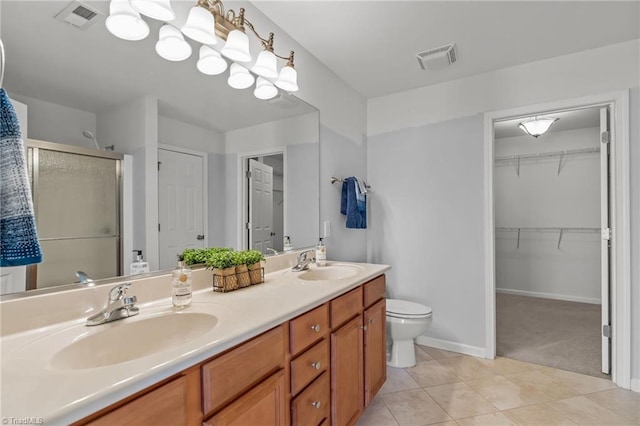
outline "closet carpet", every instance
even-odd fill
[[[527,362],[599,377],[610,377],[601,373],[601,334],[600,305],[545,299],[496,293],[497,346],[497,355]]]

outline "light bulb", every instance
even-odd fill
[[[130,3],[132,7],[140,13],[151,18],[162,21],[170,21],[174,20],[176,16],[171,6],[170,0],[131,0]]]
[[[192,54],[192,47],[185,41],[181,32],[175,27],[169,24],[165,24],[160,28],[159,35],[159,39],[155,47],[157,53],[163,58],[170,61],[181,61],[186,59]]]
[[[249,40],[247,35],[240,30],[234,29],[228,35],[227,40],[221,52],[225,56],[234,61],[241,62],[251,62],[251,57],[249,49]]]
[[[200,49],[199,54],[199,59],[196,66],[201,73],[208,75],[216,75],[220,74],[226,70],[228,65],[225,59],[215,50],[207,46],[203,45]]]
[[[245,89],[251,86],[254,82],[254,77],[246,68],[239,64],[233,63],[230,68],[230,75],[228,81],[229,86],[235,89]]]
[[[299,90],[297,83],[297,71],[293,67],[289,66],[284,66],[281,70],[277,80],[276,79],[275,85],[281,89],[290,92],[294,92]]]
[[[111,0],[110,5],[110,14],[107,18],[105,24],[109,32],[115,36],[125,40],[135,41],[145,39],[150,32],[148,24],[143,20],[138,12],[131,7],[128,0]]]
[[[262,77],[258,77],[256,83],[256,87],[254,91],[254,96],[259,99],[266,100],[271,99],[278,94],[278,89],[270,82]]]
[[[273,52],[265,50],[259,54],[255,64],[251,70],[256,74],[263,77],[268,78],[275,78],[278,76],[277,65],[277,59]]]
[[[190,38],[205,45],[213,45],[217,43],[217,39],[215,35],[215,22],[214,15],[207,10],[199,6],[195,6],[190,10],[186,24],[180,29],[184,34]]]

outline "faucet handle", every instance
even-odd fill
[[[123,303],[125,307],[133,307],[137,301],[137,297],[135,296],[127,296],[123,298]]]
[[[109,297],[110,301],[114,302],[120,300],[124,297],[126,296],[126,291],[130,288],[132,284],[130,283],[127,283],[116,286],[110,290]]]

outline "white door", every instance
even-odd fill
[[[609,216],[609,148],[611,144],[610,138],[609,107],[603,107],[600,111],[601,145],[600,158],[601,194],[601,226],[602,230],[601,251],[601,295],[602,303],[601,308],[602,330],[602,373],[610,374],[611,325],[610,318],[610,258],[611,236]]]
[[[256,250],[266,253],[266,249],[272,246],[273,222],[273,168],[267,165],[251,159],[249,161],[249,216],[250,220],[249,233],[249,247]]]
[[[177,254],[181,253],[187,248],[204,248],[205,243],[203,217],[203,157],[162,149],[158,149],[159,168],[158,175],[159,199],[159,253],[160,269],[170,269],[176,266],[177,260]]]

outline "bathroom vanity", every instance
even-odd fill
[[[215,293],[210,290],[211,271],[194,270],[194,286],[202,289],[194,293],[193,305],[183,311],[174,311],[167,297],[140,306],[139,316],[96,327],[84,327],[83,318],[64,322],[42,329],[29,329],[3,336],[2,380],[4,388],[2,406],[3,417],[42,417],[45,423],[99,424],[176,424],[235,425],[258,424],[288,425],[305,424],[353,425],[386,380],[385,265],[334,263],[325,270],[313,267],[310,271],[294,273],[288,268],[266,273],[266,283],[230,293]],[[135,335],[130,341],[123,341],[122,351],[101,348],[98,343],[106,334]],[[163,282],[169,277],[155,277],[155,283],[134,282],[130,292],[144,294],[152,285],[157,292],[168,286]],[[184,330],[182,342],[163,337],[163,330],[151,330],[157,323],[169,334],[174,323]],[[90,352],[79,352],[78,345],[93,338],[94,358]],[[15,306],[2,310],[3,322]],[[25,378],[26,365],[31,366]]]

